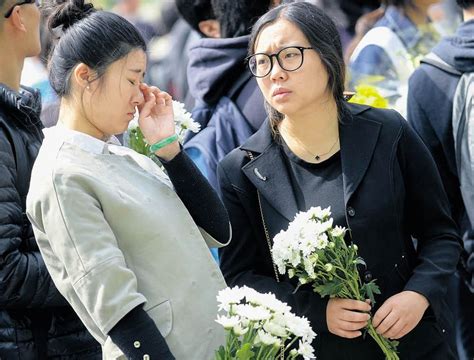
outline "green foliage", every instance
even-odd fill
[[[237,359],[240,360],[252,360],[255,355],[255,354],[252,350],[252,346],[250,343],[246,343],[242,345],[242,346],[236,353]]]
[[[149,151],[150,146],[146,141],[142,132],[139,127],[134,127],[129,130],[129,147],[139,153],[146,156],[150,156],[151,155],[150,150]]]

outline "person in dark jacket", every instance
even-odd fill
[[[298,315],[307,317],[318,336],[315,341],[317,359],[384,359],[382,352],[371,338],[361,334],[369,318],[364,312],[372,311],[375,330],[383,336],[401,341],[398,347],[400,359],[456,359],[448,335],[452,330],[452,317],[445,302],[446,286],[455,271],[461,248],[456,226],[450,215],[449,204],[434,162],[425,146],[406,121],[397,112],[346,103],[344,99],[344,66],[341,44],[334,24],[319,8],[304,2],[280,6],[270,11],[255,24],[249,46],[249,65],[269,106],[269,123],[264,124],[246,143],[234,150],[220,163],[219,178],[223,199],[231,219],[233,238],[228,247],[220,251],[221,268],[229,286],[246,285],[260,292],[272,292],[281,300],[287,302]],[[361,274],[366,281],[376,279],[381,291],[372,310],[367,302],[334,298],[322,298],[309,287],[296,290],[294,281],[276,274],[269,248],[274,236],[287,227],[298,211],[307,211],[312,206],[331,207],[334,224],[349,228],[351,234],[347,241],[357,244],[368,268]],[[416,248],[412,236],[419,240]]]
[[[468,359],[472,359],[474,355],[474,282],[473,278],[474,270],[474,230],[468,219],[459,186],[459,181],[455,154],[452,121],[453,99],[461,75],[449,73],[431,65],[422,63],[412,76],[409,83],[408,110],[408,120],[426,144],[435,159],[449,199],[453,216],[459,226],[464,242],[464,246],[469,257],[467,263],[467,278],[459,284],[459,335]],[[474,72],[474,0],[457,0],[458,4],[463,8],[464,20],[454,36],[443,39],[432,51],[440,59],[461,73]]]
[[[250,29],[254,22],[269,9],[273,2],[269,0],[257,2],[250,0],[229,1],[223,0],[213,0],[212,5],[216,19],[219,25],[220,38],[201,38],[189,50],[188,81],[191,94],[198,104],[202,103],[211,106],[217,104],[220,98],[227,95],[232,86],[248,73],[248,79],[234,96],[236,104],[254,132],[260,127],[266,116],[263,104],[263,97],[254,79],[252,79],[245,66]],[[199,164],[199,159],[190,152],[191,157]],[[212,151],[212,144],[205,144]],[[236,128],[240,124],[235,124]]]
[[[31,225],[25,214],[26,200],[31,170],[43,138],[42,127],[39,116],[41,109],[39,91],[20,86],[20,76],[24,58],[37,55],[40,51],[40,41],[39,34],[40,12],[34,1],[20,2],[0,0],[0,108],[0,359],[5,360],[15,359],[24,360],[49,359],[101,359],[101,351],[99,345],[90,335],[54,285],[46,268],[34,237]]]
[[[237,121],[229,121],[232,125],[230,130],[231,136],[223,136],[219,139],[208,135],[205,130],[185,142],[184,149],[214,187],[218,189],[216,171],[217,160],[211,169],[207,157],[218,157],[215,143],[220,142],[219,146],[226,148],[232,148],[242,143],[232,144],[222,144],[226,139],[239,132],[254,133],[258,130],[266,117],[262,95],[255,81],[245,66],[250,31],[251,27],[258,17],[264,14],[274,2],[270,0],[256,2],[252,0],[240,0],[234,1],[214,0],[212,1],[196,1],[194,6],[199,9],[206,5],[212,5],[214,19],[207,19],[212,16],[202,10],[200,21],[194,19],[190,24],[195,28],[199,28],[207,37],[198,40],[190,47],[187,76],[189,87],[189,91],[196,103],[193,115],[201,108],[213,109],[222,97],[229,96],[229,91],[237,85],[238,89],[233,90],[232,99],[243,116],[244,123]],[[204,154],[199,147],[206,149],[212,155]],[[217,260],[217,249],[211,249]],[[201,123],[201,129],[205,128],[208,123]],[[188,22],[192,19],[187,16]]]
[[[174,0],[179,13],[183,20],[194,30],[204,37],[216,38],[220,38],[220,31],[219,22],[216,20],[212,6],[211,0]]]

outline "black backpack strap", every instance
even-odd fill
[[[428,64],[448,73],[460,76],[463,74],[457,70],[452,66],[444,61],[439,56],[432,52],[431,52],[425,56],[421,61],[421,63],[423,63]]]

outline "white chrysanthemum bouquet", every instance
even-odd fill
[[[298,277],[299,286],[309,283],[322,298],[326,296],[364,301],[370,298],[372,305],[375,304],[374,294],[380,294],[380,291],[374,280],[363,284],[359,274],[358,265],[365,266],[365,262],[357,253],[358,248],[355,244],[347,245],[344,239],[347,229],[337,226],[333,227],[333,220],[330,216],[330,208],[322,209],[318,207],[314,207],[305,212],[299,212],[286,231],[282,231],[274,237],[274,244],[272,250],[273,259],[281,274],[288,273],[289,278]],[[398,342],[389,340],[376,333],[370,319],[366,330],[383,351],[388,360],[399,360],[396,349]]]
[[[172,101],[176,133],[178,136],[178,141],[182,142],[186,133],[188,130],[196,133],[200,131],[200,125],[192,119],[191,115],[185,108],[183,103],[174,100]],[[146,141],[138,125],[139,124],[136,118],[130,122],[128,129],[128,146],[132,149],[139,153],[147,156],[151,155],[149,150],[150,146]]]
[[[217,297],[219,304],[219,311],[224,311],[225,315],[218,315],[216,321],[226,329],[226,344],[222,346],[216,351],[215,360],[252,360],[275,359],[294,359],[298,356],[302,356],[306,359],[314,358],[313,349],[311,344],[316,335],[311,328],[309,321],[305,318],[294,315],[288,305],[280,301],[271,293],[263,294],[245,286],[224,289],[220,291]],[[290,348],[299,339],[298,348]]]

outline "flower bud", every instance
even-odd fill
[[[331,272],[333,269],[333,265],[330,263],[328,263],[324,265],[325,269],[327,272]]]

